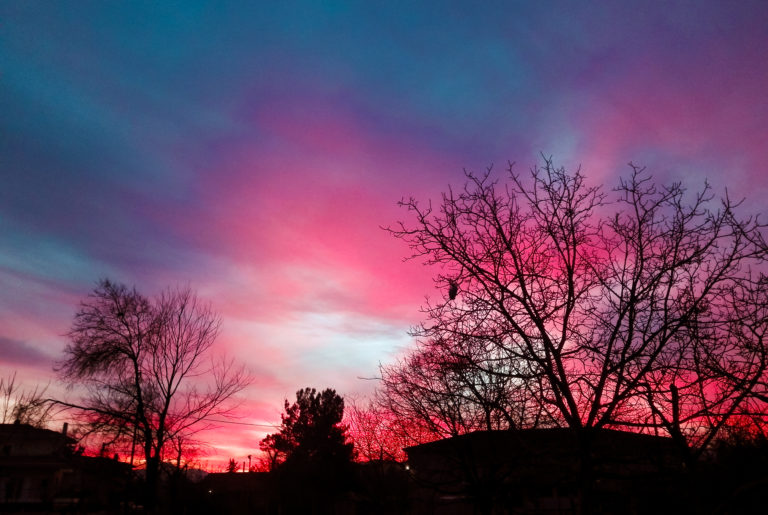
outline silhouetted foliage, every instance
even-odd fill
[[[211,426],[205,422],[213,416],[228,414],[227,401],[248,383],[245,371],[227,363],[214,361],[208,354],[218,333],[220,320],[208,307],[201,304],[190,290],[167,290],[152,301],[123,285],[104,280],[80,306],[69,334],[70,341],[65,350],[66,358],[59,366],[60,375],[73,386],[86,388],[79,403],[59,402],[78,410],[92,431],[102,435],[110,441],[141,448],[146,468],[147,502],[151,505],[154,501],[160,464],[166,453],[178,458],[179,446],[191,433]]]
[[[739,219],[734,211],[738,204],[725,197],[715,204],[708,185],[691,195],[679,183],[657,187],[643,169],[633,165],[630,176],[618,184],[614,201],[601,188],[587,186],[581,171],[571,174],[546,159],[542,168],[535,167],[527,178],[509,170],[509,180],[501,185],[489,173],[468,175],[464,190],[445,193],[439,206],[421,205],[413,198],[401,202],[415,217],[414,224],[401,223],[389,232],[408,243],[415,257],[438,269],[436,284],[447,297],[425,305],[427,320],[413,332],[420,338],[419,347],[399,363],[383,369],[382,406],[400,420],[413,421],[439,437],[484,428],[563,426],[575,428],[624,428],[672,436],[689,462],[699,457],[734,416],[751,417],[758,423],[766,412],[768,304],[768,249],[763,234],[766,226],[755,217]]]
[[[304,464],[309,463],[345,463],[351,461],[353,454],[353,445],[347,441],[347,429],[342,423],[344,408],[344,400],[332,388],[318,392],[312,387],[297,391],[296,401],[292,404],[285,400],[285,412],[282,416],[281,432],[268,435],[261,443],[261,449],[275,456],[275,464],[288,463]]]
[[[307,512],[310,508],[316,512],[331,512],[337,495],[350,487],[351,475],[351,465],[354,455],[353,444],[348,441],[347,428],[343,425],[344,401],[332,388],[317,392],[313,387],[297,391],[295,403],[286,402],[280,431],[263,438],[260,448],[269,455],[272,462],[273,472],[277,474],[281,496],[281,506],[289,512]]]

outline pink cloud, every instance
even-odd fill
[[[352,118],[341,113],[303,120],[279,117],[279,113],[269,111],[260,115],[259,124],[269,132],[270,143],[255,142],[253,146],[239,149],[221,158],[219,174],[212,174],[199,188],[203,197],[204,220],[192,227],[185,227],[183,220],[175,221],[183,233],[194,234],[210,251],[221,257],[251,301],[235,296],[227,310],[237,307],[253,317],[272,317],[293,309],[322,310],[343,309],[389,317],[403,317],[430,287],[429,275],[415,263],[401,264],[409,249],[379,228],[406,216],[395,204],[404,195],[420,193],[426,189],[424,177],[435,173],[444,163],[444,158],[434,158],[430,164],[421,154],[416,159],[408,149],[401,151],[394,141],[372,141]],[[422,174],[413,174],[415,166]]]

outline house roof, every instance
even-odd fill
[[[0,424],[0,435],[18,435],[33,436],[46,438],[58,438],[63,437],[73,441],[73,439],[65,435],[63,432],[55,431],[26,424],[20,423],[14,423],[12,424]]]
[[[74,439],[61,432],[36,427],[26,424],[17,423],[19,424],[0,424],[0,445],[15,444],[32,444],[32,443],[49,446],[67,446],[76,443]]]
[[[568,428],[545,428],[505,431],[479,431],[404,448],[410,459],[415,455],[442,454],[472,449],[473,453],[490,454],[527,453],[545,451],[549,453],[570,453],[579,446],[579,441],[584,432]],[[596,452],[636,454],[652,448],[657,451],[670,451],[674,449],[674,443],[671,438],[609,429],[592,430],[592,450]]]

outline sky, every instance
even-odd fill
[[[463,182],[463,170],[480,171],[492,166],[502,178],[510,160],[523,172],[547,156],[572,171],[580,166],[591,184],[614,188],[630,161],[647,167],[657,182],[681,181],[693,191],[709,180],[716,194],[745,199],[744,212],[764,214],[768,183],[768,3],[762,1],[486,2],[203,2],[3,2],[0,6],[0,376],[15,372],[25,385],[48,384],[58,392],[53,363],[61,357],[77,306],[103,277],[127,284],[150,296],[170,286],[189,286],[223,318],[216,350],[247,366],[255,381],[239,398],[238,424],[225,424],[207,436],[210,459],[242,458],[258,449],[258,441],[279,422],[283,401],[302,387],[333,388],[349,398],[364,399],[375,387],[379,363],[389,363],[413,344],[407,330],[420,321],[425,295],[434,295],[431,269],[404,259],[409,249],[381,228],[409,218],[396,201],[411,196],[426,201]]]

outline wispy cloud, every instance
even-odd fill
[[[52,356],[25,342],[1,336],[0,337],[0,349],[2,352],[2,359],[3,363],[7,364],[29,366],[46,366],[50,367],[52,360]]]

